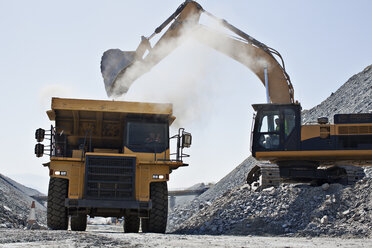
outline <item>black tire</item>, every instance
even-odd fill
[[[139,231],[140,222],[140,218],[136,215],[129,215],[124,217],[124,232],[127,233],[138,233]]]
[[[47,225],[50,229],[55,230],[67,230],[68,226],[68,218],[67,209],[65,206],[65,199],[68,195],[68,180],[59,178],[50,178],[49,185],[48,193],[47,216]]]
[[[85,214],[79,214],[76,216],[71,216],[71,230],[74,231],[85,231],[87,226],[87,215]]]
[[[141,218],[141,229],[142,233],[146,233],[149,232],[148,227],[149,223],[148,225],[149,219],[147,218]]]
[[[160,182],[156,183],[150,183],[150,197],[152,201],[152,208],[149,213],[149,219],[141,218],[141,224],[142,232],[147,233],[145,232],[158,233],[165,233],[167,224],[168,210],[168,195],[167,182]]]

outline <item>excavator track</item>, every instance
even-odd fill
[[[262,163],[253,167],[248,174],[247,179],[247,183],[253,188],[257,188],[261,189],[269,187],[275,187],[279,186],[280,182],[280,173],[279,168],[277,165],[268,163]]]
[[[365,177],[364,169],[361,167],[354,166],[350,165],[344,165],[340,166],[336,166],[344,169],[347,175],[347,185],[353,185],[358,181]]]
[[[278,165],[267,163],[262,163],[254,166],[249,172],[247,178],[247,182],[251,187],[252,190],[261,189],[269,187],[275,187],[279,186],[282,180],[285,180],[280,177],[280,170]],[[343,170],[342,172],[332,176],[325,171],[323,170],[318,170],[319,172],[312,175],[312,177],[308,177],[308,183],[310,179],[319,180],[324,183],[324,182],[335,183],[340,183],[346,185],[353,185],[360,180],[365,176],[364,169],[360,167],[349,165],[340,165],[335,167]],[[302,182],[301,178],[297,178],[297,182]]]

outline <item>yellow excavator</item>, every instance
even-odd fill
[[[324,182],[350,184],[354,183],[365,175],[362,167],[372,165],[372,114],[339,114],[334,116],[334,124],[329,123],[328,118],[322,117],[313,123],[302,125],[301,114],[301,106],[294,98],[294,90],[289,76],[286,71],[283,59],[279,52],[260,42],[224,20],[216,17],[203,9],[197,2],[188,0],[179,6],[177,10],[148,37],[143,37],[136,51],[122,51],[118,49],[110,49],[103,54],[101,65],[101,70],[108,96],[114,97],[126,93],[133,82],[142,75],[147,72],[185,40],[190,37],[228,56],[246,66],[255,73],[266,88],[266,104],[252,104],[255,111],[251,142],[252,155],[258,160],[263,162],[256,165],[249,173],[247,177],[247,183],[263,186],[277,186],[281,181],[292,182],[309,182],[319,184]],[[210,28],[199,23],[201,14],[205,14],[216,21],[222,27],[236,36]],[[150,45],[150,40],[170,25],[154,46]]]

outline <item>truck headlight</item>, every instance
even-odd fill
[[[67,172],[65,171],[55,171],[54,174],[57,175],[63,176],[67,176]]]
[[[165,178],[164,175],[157,175],[155,174],[151,177],[154,179],[164,179]]]

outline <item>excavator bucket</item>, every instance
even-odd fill
[[[115,95],[119,95],[127,92],[127,88],[120,87],[122,88],[115,88],[116,84],[116,81],[120,75],[124,74],[125,70],[136,61],[137,56],[136,51],[122,51],[119,49],[111,49],[106,51],[105,51],[102,57],[101,62],[101,71],[104,81],[106,91],[108,96]],[[112,92],[116,90],[119,92]]]

